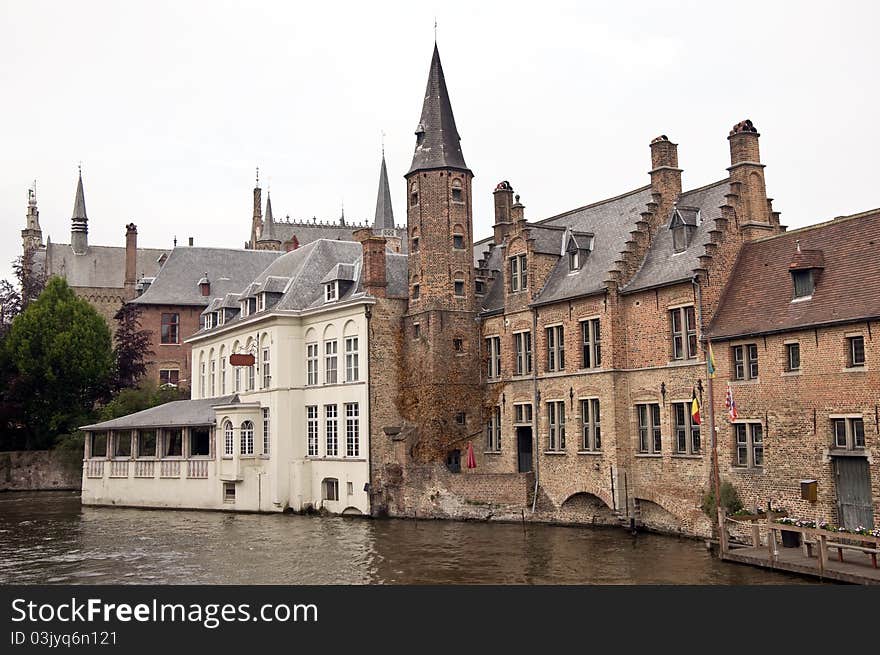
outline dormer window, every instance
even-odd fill
[[[681,207],[673,209],[673,214],[669,224],[669,228],[672,232],[673,247],[674,253],[680,253],[687,250],[700,219],[700,213],[698,209]]]
[[[808,298],[812,296],[814,290],[813,271],[808,269],[806,270],[798,270],[792,271],[793,289],[795,299],[802,298]]]
[[[261,311],[265,309],[265,293],[260,293],[257,297],[257,311]]]
[[[217,314],[216,324],[219,326],[224,324],[226,311],[224,310],[220,310]]]
[[[580,267],[580,255],[578,250],[574,248],[569,254],[569,267],[570,271],[577,271]]]
[[[338,281],[333,281],[325,285],[325,302],[329,302],[334,301],[338,299]]]
[[[204,321],[204,328],[207,329],[211,329],[213,326],[213,313],[207,313],[209,314],[205,314]]]

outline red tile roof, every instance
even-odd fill
[[[718,310],[708,330],[709,336],[715,339],[799,329],[825,324],[856,321],[880,317],[880,208],[859,214],[837,218],[828,222],[744,244]],[[815,274],[816,284],[811,298],[793,302],[793,284],[789,267],[793,262],[798,269],[804,264],[823,265]]]

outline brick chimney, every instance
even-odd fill
[[[137,251],[137,226],[133,223],[129,223],[126,227],[126,238],[125,271],[124,286],[127,297],[134,297],[135,293],[136,277]]]
[[[760,135],[751,121],[747,119],[736,124],[729,133],[731,166],[727,169],[730,173],[731,193],[739,198],[735,205],[739,224],[745,237],[749,239],[767,235],[774,227],[771,221],[771,210],[765,188],[764,165],[760,162],[759,141]]]
[[[206,271],[204,275],[199,281],[198,285],[202,296],[206,297],[210,296],[211,288],[210,280]]]
[[[501,245],[507,235],[511,232],[513,227],[512,210],[514,193],[511,184],[507,181],[501,181],[496,187],[493,193],[494,197],[495,216],[494,231],[494,244]]]
[[[682,170],[678,166],[677,144],[671,142],[666,135],[660,135],[650,142],[652,170],[650,172],[652,192],[660,197],[655,199],[658,203],[657,220],[663,224],[669,217],[673,204],[677,202],[682,190],[681,176]]]
[[[355,240],[361,243],[363,251],[363,269],[362,276],[364,291],[373,296],[385,299],[387,282],[386,267],[386,239],[382,236],[375,235],[371,228],[363,228],[354,232],[353,236]]]

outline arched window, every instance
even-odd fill
[[[231,456],[234,454],[234,445],[233,426],[231,421],[227,420],[224,425],[224,455]]]
[[[220,363],[220,386],[217,394],[223,396],[226,392],[226,371],[227,363],[226,359],[225,346],[221,346],[219,351]]]
[[[460,179],[457,178],[452,181],[452,201],[459,203],[464,202],[463,195],[462,183]]]
[[[268,334],[264,333],[261,338],[261,347],[262,383],[262,389],[267,389],[270,387],[271,379],[270,356],[270,343]]]
[[[255,363],[250,365],[247,369],[246,391],[253,391],[255,388]],[[252,339],[248,339],[245,348],[247,353],[253,353],[253,343]]]
[[[415,206],[419,204],[419,194],[417,182],[414,181],[410,188],[410,205]]]
[[[205,388],[206,378],[206,366],[204,358],[204,352],[201,352],[199,356],[199,369],[200,373],[199,384],[199,395],[201,399],[206,397],[205,393],[206,387]]]
[[[215,395],[216,383],[216,363],[214,349],[212,348],[209,353],[209,364],[208,364],[210,376],[209,377],[209,396],[213,397]]]
[[[254,455],[254,426],[252,422],[248,420],[241,423],[240,438],[241,443],[240,452],[241,455]]]
[[[235,366],[233,375],[234,379],[233,391],[237,393],[241,391],[241,366]],[[238,341],[235,341],[232,348],[233,355],[239,351],[240,345]]]

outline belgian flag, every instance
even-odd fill
[[[701,425],[700,404],[697,398],[695,389],[692,389],[692,400],[691,407],[692,423],[695,425]]]

